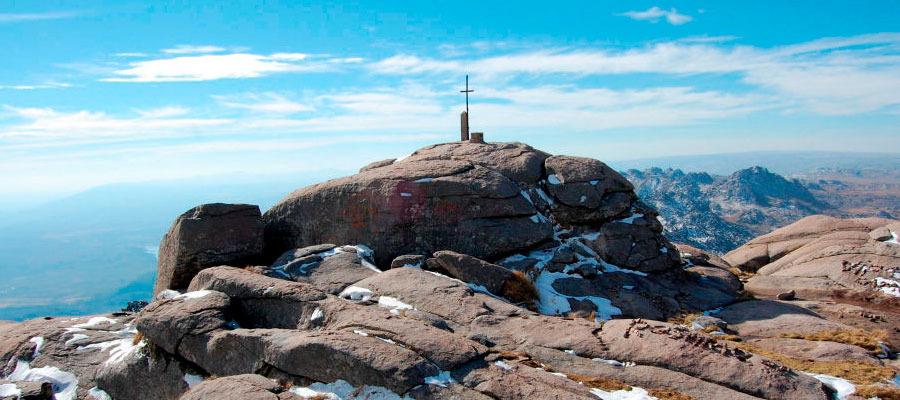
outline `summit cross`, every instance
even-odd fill
[[[474,90],[470,90],[469,88],[468,81],[468,75],[466,75],[466,85],[465,90],[459,92],[461,93],[465,93],[466,97],[466,113],[468,116],[469,110],[469,93],[474,92]]]

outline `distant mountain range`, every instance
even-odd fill
[[[823,214],[840,217],[871,217],[899,218],[900,212],[900,170],[837,168],[823,168],[786,178],[763,167],[756,166],[739,170],[728,175],[715,175],[704,172],[685,172],[679,169],[650,168],[640,171],[632,169],[622,173],[635,185],[636,193],[646,202],[658,210],[664,223],[667,236],[673,241],[692,245],[702,249],[722,254],[741,245],[754,237],[794,222],[808,215]]]
[[[610,166],[619,171],[634,169],[641,170],[652,167],[679,169],[686,172],[703,172],[720,175],[728,175],[737,170],[758,166],[763,166],[774,173],[786,176],[808,173],[822,168],[851,169],[900,170],[900,153],[862,153],[766,151],[760,152],[726,153],[720,154],[680,156],[626,160],[607,162]]]

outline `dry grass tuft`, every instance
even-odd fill
[[[604,391],[627,390],[631,390],[631,386],[622,382],[618,381],[600,378],[587,375],[575,374],[566,374],[567,377],[573,381],[580,382],[589,387],[599,389]]]
[[[525,302],[532,303],[539,298],[538,292],[531,280],[521,271],[513,271],[509,278],[504,282],[502,296],[514,303],[520,303]]]
[[[816,361],[805,359],[796,359],[745,343],[731,343],[736,347],[779,362],[793,369],[813,373],[830,375],[846,379],[857,385],[869,385],[878,384],[891,379],[895,376],[895,372],[891,368],[860,361],[845,360],[837,361]]]
[[[900,388],[884,385],[869,385],[867,386],[858,386],[855,395],[866,399],[877,398],[884,400],[900,400]]]
[[[668,323],[676,324],[681,325],[685,325],[689,326],[695,319],[703,315],[702,313],[687,311],[689,310],[682,310],[682,315],[680,316],[672,317],[667,320]]]
[[[139,330],[133,339],[132,344],[133,345],[137,345],[140,343],[144,336],[143,335]]]
[[[883,330],[874,330],[870,332],[860,329],[855,330],[832,330],[809,334],[783,333],[778,336],[782,338],[802,339],[812,341],[827,341],[848,344],[858,346],[874,352],[882,352],[878,342],[885,342],[889,334]]]
[[[648,391],[650,396],[656,398],[660,400],[697,400],[693,397],[673,390],[665,389],[649,389]]]
[[[751,293],[749,291],[743,290],[735,301],[735,303],[754,300],[758,299]]]

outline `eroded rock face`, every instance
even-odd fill
[[[600,161],[578,157],[552,156],[520,143],[449,143],[422,148],[407,158],[373,164],[355,175],[299,189],[264,214],[268,252],[275,254],[294,248],[328,242],[364,244],[374,250],[376,265],[386,270],[394,258],[406,254],[430,255],[436,251],[448,250],[491,261],[501,256],[526,251],[541,243],[553,240],[554,224],[597,232],[611,221],[633,217],[636,198],[628,181]],[[605,257],[624,254],[617,266],[658,272],[676,266],[677,259],[664,255],[659,249],[669,246],[654,215],[649,211],[628,221],[638,220],[631,229],[606,228],[599,248]]]
[[[154,296],[166,289],[185,289],[195,274],[205,268],[220,265],[242,266],[251,261],[262,252],[264,247],[263,236],[263,225],[259,208],[255,205],[214,203],[197,206],[178,217],[162,240],[159,251],[158,271],[154,287]]]
[[[78,380],[78,399],[100,391],[121,400],[151,398],[233,398],[286,399],[337,396],[347,399],[410,397],[414,398],[515,399],[538,396],[542,398],[596,398],[598,389],[578,383],[590,377],[615,380],[626,389],[639,384],[648,389],[673,390],[703,399],[702,391],[724,398],[827,398],[829,392],[813,379],[751,353],[742,353],[702,333],[666,323],[637,320],[618,320],[605,323],[541,315],[487,294],[475,291],[464,282],[417,268],[400,267],[354,282],[352,287],[370,293],[356,301],[328,294],[310,284],[266,276],[243,269],[222,266],[203,270],[191,281],[190,292],[153,302],[134,318],[77,320],[60,323],[38,320],[2,326],[2,362],[17,359],[43,366],[53,362]],[[636,362],[641,367],[614,366],[609,359]],[[32,337],[40,333],[45,339],[39,352]],[[79,340],[99,345],[78,351]],[[132,325],[142,334],[137,340]],[[84,338],[74,335],[89,332]]]
[[[749,291],[762,296],[775,297],[779,294],[794,291],[796,298],[803,299],[834,300],[851,303],[865,303],[874,308],[890,309],[900,304],[900,247],[896,242],[893,235],[900,230],[900,221],[875,218],[853,219],[840,219],[824,216],[812,216],[757,238],[723,257],[740,269],[756,271],[758,275],[751,278],[746,286]]]

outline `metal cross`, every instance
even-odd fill
[[[469,93],[474,92],[474,90],[470,90],[469,88],[468,81],[468,75],[466,75],[466,89],[459,92],[467,94],[466,95],[466,110],[467,116],[469,113]]]

